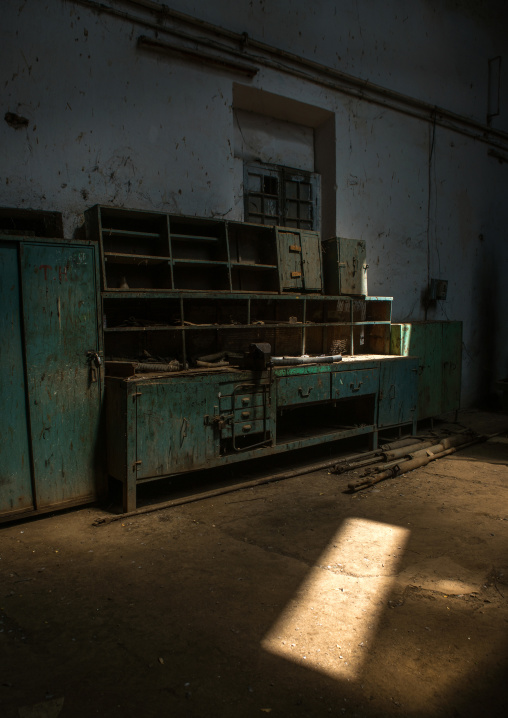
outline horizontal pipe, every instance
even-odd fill
[[[416,445],[415,444],[416,441],[420,440],[419,437],[413,436],[401,439],[392,442],[383,444],[379,447],[381,451],[388,451],[406,446]]]
[[[414,451],[419,451],[431,447],[435,442],[435,440],[429,440],[417,443],[407,446],[388,451],[383,452],[383,456],[386,461],[390,461],[407,456]]]
[[[195,360],[197,361],[195,363],[197,367],[212,367],[229,366],[229,362],[225,360],[219,360],[214,362],[210,362],[201,360]]]
[[[141,362],[135,365],[135,372],[172,372],[181,371],[182,366],[178,361],[165,364],[161,363],[155,363]]]
[[[337,462],[333,469],[334,473],[338,474],[353,470],[367,466],[377,464],[384,460],[382,455],[384,451],[406,446],[419,446],[414,442],[418,440],[418,437],[412,436],[384,444],[377,449],[352,455]],[[420,446],[423,445],[423,438],[419,443]]]
[[[252,488],[265,484],[286,480],[317,471],[328,469],[337,461],[337,458],[334,459],[267,476],[253,480],[239,483],[197,494],[167,501],[159,504],[137,509],[133,511],[112,516],[97,519],[91,524],[94,526],[99,526],[107,524],[130,517],[136,516],[206,499],[245,489]]]
[[[292,357],[271,357],[270,363],[274,365],[290,365],[309,364],[332,363],[342,361],[342,355],[331,355],[329,356],[320,356],[312,357],[308,356]]]
[[[205,63],[216,66],[220,69],[226,70],[245,75],[250,78],[254,77],[258,73],[258,68],[239,63],[216,56],[182,47],[178,47],[142,35],[138,38],[137,45],[142,48],[178,57],[187,60],[199,63]]]

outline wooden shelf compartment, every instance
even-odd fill
[[[181,217],[169,215],[170,238],[173,260],[197,260],[213,262],[228,262],[229,258],[228,254],[225,222],[221,220],[205,219],[190,217]]]
[[[134,289],[146,291],[151,290],[172,289],[171,270],[168,260],[166,258],[165,263],[158,260],[154,263],[144,262],[140,263],[130,262],[104,262],[104,284],[107,289],[131,290]]]
[[[168,266],[171,261],[168,256],[163,256],[136,254],[131,254],[108,251],[104,251],[104,261],[110,264],[133,264],[137,266],[162,264],[166,263]]]
[[[169,256],[168,222],[165,214],[126,210],[118,208],[94,207],[91,211],[96,210],[97,220],[99,224],[103,252],[119,252],[127,254],[136,254],[160,256]]]
[[[224,291],[230,291],[231,289],[229,266],[227,262],[217,262],[213,264],[209,262],[189,261],[175,262],[173,268],[174,287],[178,290],[202,290],[203,292]]]
[[[375,354],[382,355],[389,354],[390,342],[390,323],[380,323],[371,325],[367,324],[359,325],[353,325],[352,329],[353,339],[353,352],[355,355],[366,354]]]

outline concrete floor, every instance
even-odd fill
[[[4,526],[0,529],[0,715],[4,718],[158,717],[321,716],[508,716],[506,684],[508,670],[508,443],[502,436],[356,494],[344,493],[351,476],[337,476],[324,471],[98,526],[92,521],[109,513],[93,507]],[[460,420],[488,433],[507,429],[508,417],[467,412]]]

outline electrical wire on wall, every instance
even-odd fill
[[[428,169],[428,186],[427,209],[427,226],[426,230],[427,242],[427,292],[429,291],[430,283],[430,259],[431,255],[430,238],[431,207],[432,197],[432,173],[435,147],[436,125],[436,114],[437,108],[435,108],[433,113],[431,126],[430,124],[429,128],[430,133],[429,144]],[[425,320],[427,320],[428,310],[428,299],[426,299],[424,313],[425,311]]]

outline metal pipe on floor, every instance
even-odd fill
[[[355,492],[369,487],[386,479],[394,477],[424,466],[434,460],[444,457],[462,449],[485,440],[490,437],[480,436],[468,441],[466,437],[464,442],[446,449],[437,453],[423,455],[413,459],[408,459],[397,463],[391,467],[373,476],[368,480],[364,479],[358,482],[347,484],[350,490]]]

